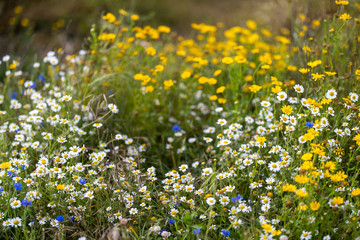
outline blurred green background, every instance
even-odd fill
[[[71,53],[83,47],[86,42],[84,40],[88,35],[91,25],[99,21],[101,15],[109,11],[117,14],[118,9],[122,8],[139,14],[141,18],[138,24],[156,26],[161,24],[169,26],[181,35],[189,35],[191,31],[190,24],[194,22],[198,23],[203,22],[209,24],[224,23],[225,28],[237,25],[244,26],[247,19],[252,19],[276,33],[283,27],[290,28],[292,18],[300,12],[315,18],[319,18],[327,14],[331,14],[333,7],[332,0],[318,0],[314,1],[300,0],[183,0],[65,0],[0,0],[0,55],[9,54],[15,54],[19,56],[24,56],[35,53],[42,54],[52,49],[62,47],[67,53]]]

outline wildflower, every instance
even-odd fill
[[[62,215],[58,215],[56,218],[57,221],[60,222],[64,221],[64,217]]]
[[[354,196],[359,196],[360,194],[360,188],[357,188],[351,192],[351,195]]]
[[[230,57],[225,57],[222,59],[222,63],[227,64],[232,64],[234,61],[234,59]]]
[[[285,105],[281,108],[281,109],[284,114],[289,115],[292,113],[293,109],[291,106]]]
[[[336,207],[344,203],[344,201],[342,197],[336,197],[332,199],[329,201],[330,206],[335,207]]]
[[[206,201],[209,206],[211,206],[215,204],[216,202],[216,200],[212,197],[208,198],[207,197]]]
[[[33,202],[29,199],[24,199],[23,201],[22,199],[22,204],[26,207],[31,205],[32,203]]]
[[[312,77],[314,81],[321,80],[326,76],[324,74],[312,73]]]
[[[172,128],[173,131],[180,131],[181,129],[178,125],[174,125]]]
[[[114,113],[118,113],[119,110],[118,109],[116,105],[114,104],[108,104],[108,106],[109,110],[113,112]]]
[[[300,237],[301,240],[310,240],[312,236],[311,233],[312,232],[309,232],[303,231]]]
[[[11,163],[7,162],[4,162],[0,164],[0,168],[5,169],[7,169],[11,167]]]
[[[337,95],[337,94],[336,90],[332,89],[331,89],[327,91],[325,97],[328,99],[335,99]]]
[[[249,88],[251,92],[255,93],[259,91],[262,87],[257,85],[251,85]]]
[[[16,183],[18,182],[14,183],[15,190],[18,190],[19,191],[23,189],[23,187],[21,183]]]
[[[287,94],[284,92],[282,91],[277,93],[277,98],[279,101],[283,101],[287,98]]]
[[[22,226],[22,224],[21,220],[22,222],[21,218],[17,217],[13,219],[11,219],[11,225],[14,227],[18,227]]]
[[[342,21],[346,21],[352,18],[351,17],[348,13],[344,13],[340,15],[339,19],[344,20]]]
[[[296,191],[296,196],[297,194],[300,198],[304,198],[304,197],[308,196],[308,193],[305,191],[301,189],[300,189]]]
[[[226,125],[227,123],[228,122],[224,119],[218,119],[217,124],[218,124],[222,126]]]
[[[226,237],[230,236],[230,231],[228,230],[222,229],[221,231],[222,235]]]
[[[297,187],[295,185],[291,184],[285,184],[284,186],[283,184],[282,190],[285,192],[293,192],[297,190]]]
[[[311,210],[316,211],[320,208],[320,203],[316,201],[314,201],[310,203],[310,206]]]

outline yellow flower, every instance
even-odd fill
[[[292,113],[293,109],[291,106],[287,105],[286,105],[281,108],[281,109],[284,114],[289,115]]]
[[[139,19],[139,15],[135,14],[132,14],[131,16],[131,20],[134,21],[140,20]]]
[[[146,53],[151,56],[154,56],[156,53],[156,49],[152,47],[149,47],[146,49]]]
[[[264,137],[258,137],[257,136],[256,141],[261,144],[265,142],[267,139]]]
[[[213,75],[215,77],[216,77],[223,72],[221,71],[223,70],[219,69],[215,71]]]
[[[222,87],[217,88],[216,93],[223,93],[225,89],[225,86],[220,86]]]
[[[260,226],[266,231],[264,232],[270,232],[274,231],[274,230],[270,224],[264,224]]]
[[[340,15],[339,19],[344,20],[342,21],[346,21],[352,18],[351,17],[348,13],[342,13],[344,14]]]
[[[0,164],[0,168],[5,169],[7,169],[11,167],[11,163],[7,162],[4,162]]]
[[[258,85],[251,85],[249,88],[251,92],[255,93],[259,91],[262,87]]]
[[[358,146],[359,145],[360,147],[360,134],[356,134],[358,135],[354,136],[353,140],[355,140]]]
[[[303,175],[297,175],[295,178],[295,182],[302,184],[306,183],[310,180],[309,179],[307,176]]]
[[[312,153],[305,153],[301,158],[302,160],[307,161],[308,161],[312,159],[313,155]]]
[[[349,1],[347,0],[335,0],[335,3],[338,5],[344,5],[344,6],[349,4]]]
[[[310,203],[310,206],[311,210],[316,211],[320,208],[320,203],[316,201],[314,201]]]
[[[247,20],[249,21],[246,21],[246,24],[248,28],[252,30],[256,30],[257,29],[257,25],[255,21],[251,20]]]
[[[295,185],[291,184],[286,184],[282,186],[283,193],[284,192],[293,192],[297,190],[297,187]]]
[[[344,201],[342,197],[335,197],[331,202],[330,201],[331,205],[341,205]]]
[[[306,65],[310,66],[312,68],[317,66],[321,64],[323,62],[320,60],[315,60],[317,61],[310,62]]]
[[[166,90],[170,89],[170,87],[174,85],[174,82],[171,80],[168,80],[164,81],[163,85],[164,83],[164,89]]]
[[[64,190],[65,186],[66,185],[58,184],[57,186],[57,190]]]
[[[192,73],[192,71],[188,69],[186,70],[181,74],[181,78],[184,79],[186,79],[190,77]]]
[[[360,188],[357,188],[351,192],[352,196],[356,196],[360,195]]]
[[[311,152],[312,153],[316,154],[320,156],[324,156],[325,154],[325,152],[320,148],[313,148]]]
[[[102,17],[102,18],[110,23],[112,23],[116,21],[116,19],[115,15],[111,13],[107,13],[106,15]]]
[[[276,94],[282,91],[282,88],[279,86],[274,86],[276,87],[273,87],[272,86],[271,91]]]
[[[314,81],[321,80],[326,76],[324,74],[312,73],[312,77]]]
[[[302,203],[299,203],[298,210],[305,211],[306,211],[308,207],[304,202],[300,202]]]
[[[219,98],[218,101],[219,104],[224,104],[228,101],[224,98]]]
[[[157,26],[159,27],[157,28],[158,32],[166,33],[170,33],[171,31],[172,30],[168,27],[163,25],[159,25],[161,26]]]
[[[227,64],[232,64],[234,61],[234,59],[230,57],[225,57],[222,59],[222,63]]]
[[[281,234],[281,230],[274,230],[274,232],[273,230],[271,234],[274,236],[280,235]]]
[[[121,9],[120,8],[119,13],[125,16],[128,16],[128,12],[123,9]]]
[[[209,99],[210,101],[214,101],[218,99],[219,98],[215,95],[213,95],[209,97]]]
[[[300,198],[304,198],[309,195],[308,194],[307,192],[302,190],[303,189],[300,189],[296,191],[296,196],[297,194]]]
[[[145,88],[146,92],[150,92],[149,93],[153,92],[154,88],[153,86],[148,86]]]
[[[247,62],[247,59],[245,57],[241,56],[237,56],[234,58],[237,63],[242,64]]]

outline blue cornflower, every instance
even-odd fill
[[[193,233],[196,234],[200,234],[201,233],[201,229],[199,228],[197,228],[193,230]]]
[[[13,179],[11,178],[16,177],[16,174],[11,171],[9,171],[7,172],[10,178]]]
[[[31,88],[36,89],[36,83],[34,82],[32,82]]]
[[[243,197],[239,194],[235,197],[231,198],[232,202],[236,203],[237,202],[243,199]]]
[[[64,221],[64,217],[62,215],[58,215],[56,218],[57,221],[60,222]]]
[[[108,91],[109,94],[113,94],[113,91],[111,90]]]
[[[39,74],[38,79],[42,82],[46,81],[45,80],[45,77],[41,74]]]
[[[18,95],[18,94],[15,90],[13,93],[9,94],[9,95],[11,99],[15,99]]]
[[[222,229],[221,232],[225,237],[228,237],[230,235],[230,231],[228,230]]]
[[[178,125],[174,125],[172,128],[173,131],[180,131],[181,129]]]
[[[307,122],[306,125],[308,127],[313,127],[315,125],[313,123],[309,122]]]
[[[80,178],[79,183],[83,185],[84,184],[86,183],[86,179],[82,178]]]
[[[31,205],[32,203],[32,201],[28,199],[24,199],[23,201],[22,199],[22,204],[26,207]]]
[[[173,224],[175,223],[175,220],[173,219],[168,219],[168,223]]]
[[[22,183],[14,183],[14,186],[16,190],[22,190],[23,188],[24,187],[20,184]]]

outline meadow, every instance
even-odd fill
[[[292,27],[275,34],[251,19],[240,26],[226,28],[221,24],[192,23],[192,37],[182,37],[165,25],[151,26],[138,24],[142,15],[122,9],[103,14],[100,24],[94,24],[90,30],[87,49],[80,49],[70,56],[61,49],[55,49],[44,56],[25,60],[20,57],[7,55],[1,56],[0,69],[0,239],[235,239],[325,239],[360,239],[360,130],[359,125],[360,49],[359,20],[360,3],[344,0],[335,0],[336,14],[321,18],[310,18],[305,14],[295,15]]]

